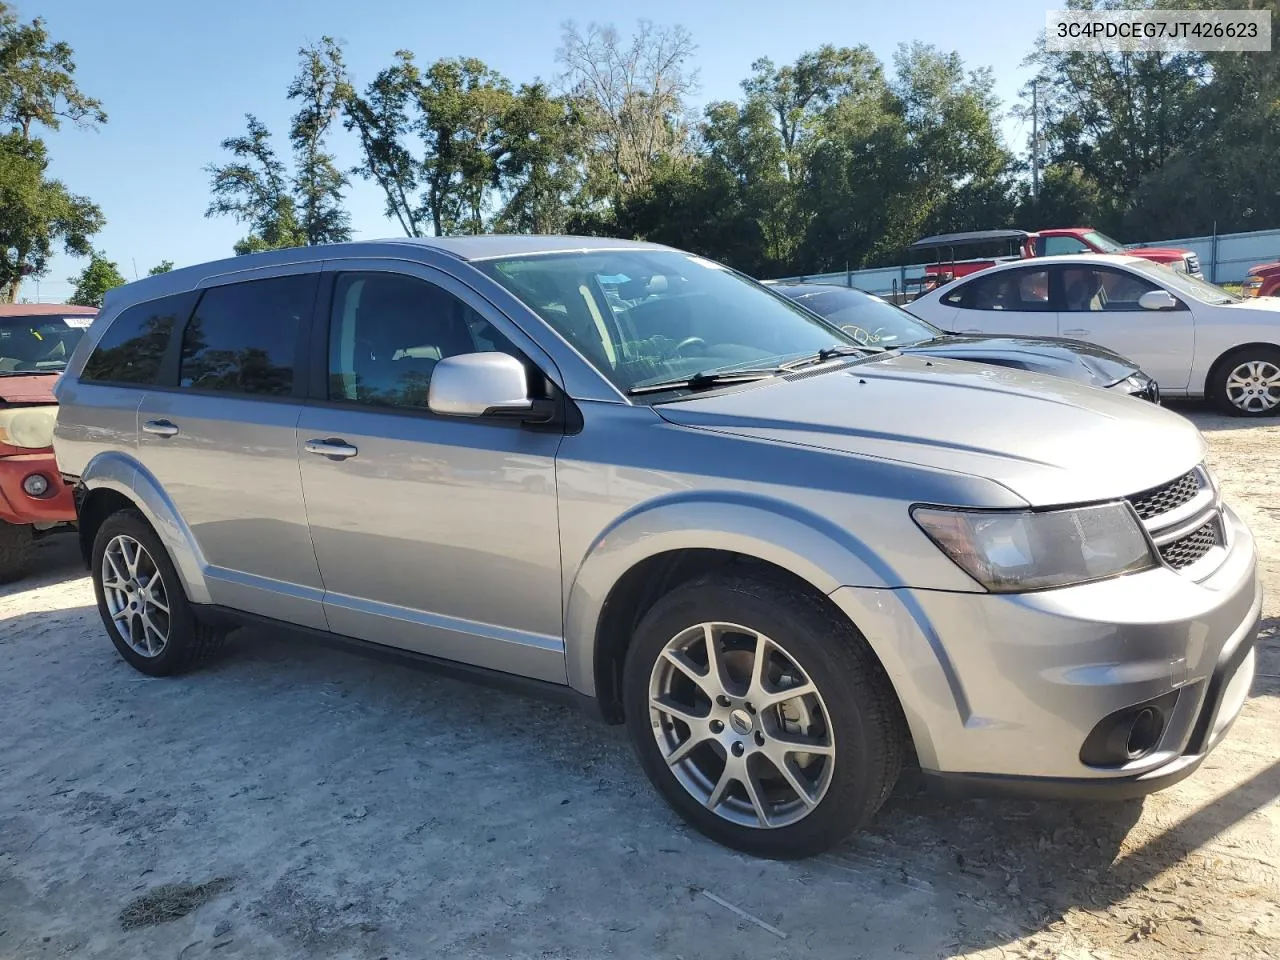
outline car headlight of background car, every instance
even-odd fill
[[[1158,386],[1155,381],[1144,373],[1139,372],[1131,375],[1118,384],[1118,389],[1129,395],[1156,403],[1160,403],[1160,398]]]
[[[985,511],[918,506],[912,510],[913,519],[949,558],[988,590],[1001,593],[1023,592],[1097,581],[1153,568],[1160,563],[1133,510],[1127,503],[1110,503],[1095,506],[1051,511]]]
[[[0,410],[0,445],[30,449],[43,449],[52,445],[54,428],[57,412],[57,405],[44,405],[29,407],[19,407]]]
[[[1248,275],[1242,285],[1242,294],[1245,296],[1259,296],[1260,290],[1263,284],[1263,279],[1258,275]]]

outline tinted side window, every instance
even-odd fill
[[[1068,236],[1039,237],[1036,242],[1038,255],[1046,256],[1072,254],[1087,252],[1090,248],[1077,238]]]
[[[1063,284],[1064,310],[1073,312],[1134,311],[1139,309],[1138,300],[1145,293],[1158,289],[1157,285],[1135,274],[1109,268],[1073,268],[1063,269]]]
[[[329,399],[425,409],[432,370],[440,359],[467,353],[497,351],[521,358],[512,344],[466,303],[438,286],[412,277],[387,273],[348,273],[337,276],[330,324]]]
[[[958,306],[971,309],[1028,312],[1045,311],[1050,309],[1047,269],[1001,271],[976,278],[963,286]],[[950,294],[947,302],[956,303],[952,298],[956,295]]]
[[[259,395],[287,396],[292,393],[299,331],[310,315],[318,282],[318,273],[285,276],[216,287],[206,290],[183,335],[179,385],[189,388]]]
[[[137,304],[124,310],[112,321],[87,361],[81,376],[81,381],[93,381],[153,385],[158,382],[163,359],[173,333],[188,318],[199,294],[194,291]]]

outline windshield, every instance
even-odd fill
[[[0,376],[17,373],[59,372],[65,368],[76,346],[93,318],[88,316],[61,317],[46,315],[18,316],[0,316]]]
[[[475,265],[525,303],[581,353],[624,393],[636,387],[738,368],[772,367],[835,345],[857,346],[850,337],[762,286],[706,259],[674,251],[629,250],[537,255],[479,262]]]
[[[1138,267],[1173,292],[1205,303],[1218,305],[1232,303],[1243,302],[1243,298],[1233,295],[1221,287],[1183,272],[1174,270],[1166,265],[1144,260]]]
[[[943,331],[895,306],[867,293],[851,288],[813,285],[780,288],[779,292],[827,319],[859,343],[890,348],[906,346],[932,340],[944,335]]]
[[[1093,248],[1099,252],[1108,253],[1124,253],[1126,248],[1122,244],[1107,236],[1096,231],[1091,231],[1084,234],[1084,238]]]

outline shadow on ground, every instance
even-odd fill
[[[9,919],[0,954],[40,956],[26,949],[46,935],[63,950],[73,941],[101,958],[149,955],[203,940],[187,957],[300,956],[339,952],[372,957],[412,949],[427,955],[770,957],[780,954],[828,957],[931,955],[996,946],[1039,932],[1074,908],[1105,909],[1280,792],[1280,765],[1272,765],[1139,848],[1125,845],[1143,804],[1070,804],[940,799],[904,784],[870,830],[823,857],[792,863],[759,862],[707,842],[677,821],[646,783],[619,729],[600,726],[569,709],[322,647],[282,631],[239,630],[223,658],[189,677],[144,679],[119,661],[90,607],[6,619],[8,670],[0,679],[0,699],[23,723],[0,726],[0,910]],[[120,912],[152,890],[215,880],[226,889],[181,919],[124,932]],[[228,930],[249,953],[209,952],[214,929]],[[704,890],[787,935],[788,943],[703,894]]]

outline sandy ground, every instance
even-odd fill
[[[48,541],[36,576],[0,596],[0,958],[399,958],[508,956],[557,958],[1000,957],[1280,957],[1280,425],[1243,423],[1186,408],[1209,438],[1212,463],[1261,543],[1269,590],[1259,677],[1240,722],[1194,778],[1144,802],[1112,805],[947,801],[901,787],[872,830],[818,860],[762,863],[717,847],[683,827],[648,787],[622,735],[561,708],[326,649],[275,633],[241,631],[216,665],[177,680],[148,680],[121,663],[103,634],[71,540]]]

